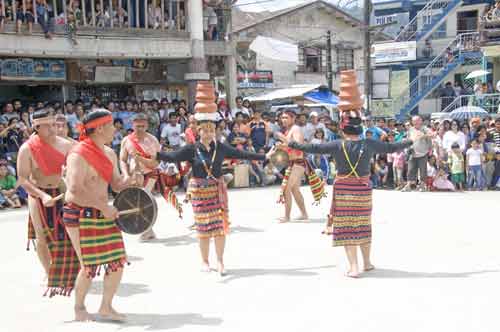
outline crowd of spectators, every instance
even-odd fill
[[[415,142],[413,149],[388,155],[380,155],[373,159],[371,176],[373,187],[378,188],[409,190],[482,190],[499,188],[500,162],[500,119],[473,119],[469,122],[460,123],[456,121],[433,121],[424,123],[418,116],[405,123],[390,119],[364,119],[364,137],[381,141],[396,142],[409,138]],[[31,125],[31,114],[37,109],[44,108],[66,117],[69,136],[78,140],[78,124],[89,110],[104,107],[112,112],[116,131],[111,147],[118,153],[123,138],[132,131],[132,116],[139,112],[145,113],[149,120],[149,132],[157,137],[165,150],[176,150],[187,144],[194,143],[197,138],[197,125],[192,113],[185,100],[171,100],[165,99],[148,101],[132,99],[104,102],[97,99],[86,105],[81,100],[61,102],[41,102],[25,105],[20,99],[2,104],[0,119],[0,206],[17,207],[27,194],[15,184],[17,151],[33,132]],[[262,153],[269,150],[276,142],[276,133],[282,131],[279,114],[261,110],[242,98],[236,97],[236,107],[230,109],[225,100],[218,100],[218,115],[217,138],[239,149]],[[340,129],[328,114],[322,114],[299,107],[296,123],[302,130],[306,142],[316,144],[328,142],[343,137]],[[234,179],[236,170],[245,165],[249,186],[265,186],[281,183],[284,170],[278,169],[270,163],[228,160],[224,164],[224,173],[234,175],[228,179]],[[328,155],[308,155],[308,162],[318,175],[331,185],[335,177],[335,165]],[[163,170],[181,169],[181,165],[162,165]]]

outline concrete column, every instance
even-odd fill
[[[230,108],[232,109],[236,108],[236,104],[235,99],[238,95],[237,88],[237,67],[235,54],[225,57],[225,74],[226,100]],[[231,49],[235,51],[235,47]]]
[[[185,79],[188,83],[188,102],[191,107],[195,101],[196,85],[197,81],[202,80],[207,80],[211,79],[207,70],[207,65],[204,52],[203,19],[203,7],[202,0],[188,0],[187,3],[188,7],[187,14],[189,18],[188,22],[191,39],[192,57],[189,62],[188,69],[189,72],[185,74]]]

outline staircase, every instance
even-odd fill
[[[430,0],[404,28],[397,36],[394,40],[398,42],[411,41],[418,42],[427,38],[442,24],[446,21],[446,19],[451,13],[456,11],[460,7],[464,0]]]
[[[441,84],[446,76],[454,71],[463,64],[471,65],[480,64],[482,61],[482,54],[479,47],[479,33],[475,32],[459,35],[445,47],[443,51],[425,68],[420,73],[409,85],[409,87],[399,96],[393,97],[393,113],[399,118],[403,118],[416,107],[426,97],[437,87]]]

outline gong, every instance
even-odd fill
[[[157,204],[155,199],[150,192],[138,187],[131,187],[123,190],[117,195],[113,203],[115,207],[119,212],[119,216],[116,222],[119,228],[124,232],[130,234],[140,234],[150,229],[154,224],[156,220],[158,211]]]
[[[272,153],[270,160],[273,165],[278,169],[280,170],[286,167],[288,167],[289,163],[289,157],[287,152],[281,149],[276,150],[273,154]]]

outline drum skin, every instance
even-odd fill
[[[123,190],[117,195],[113,203],[119,212],[136,208],[141,208],[140,212],[121,215],[117,220],[118,227],[124,232],[130,234],[140,234],[152,228],[157,218],[158,209],[156,201],[152,194],[142,188],[136,187],[131,187]]]

